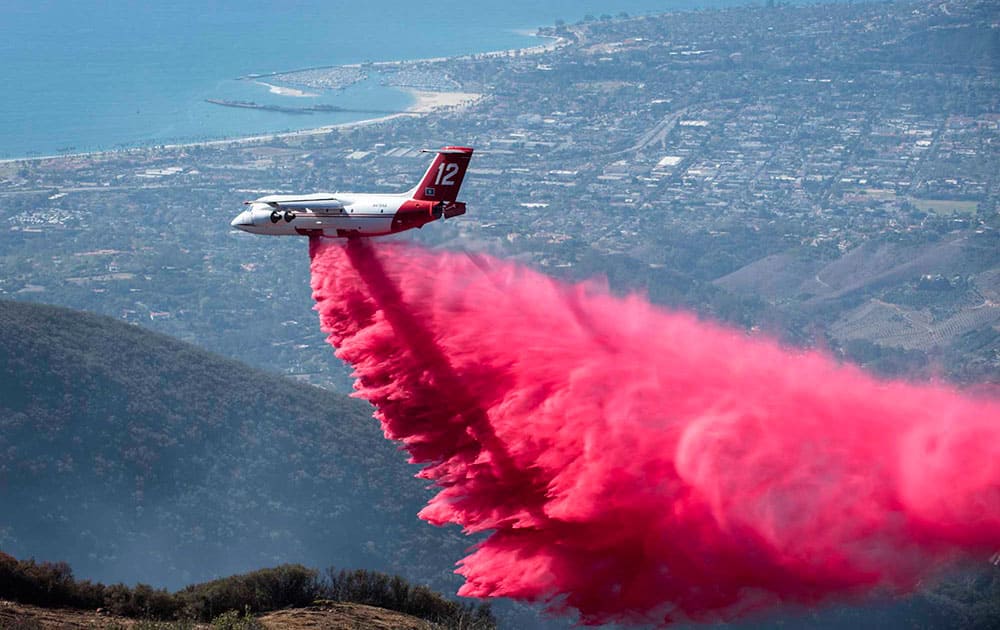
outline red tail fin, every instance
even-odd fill
[[[436,157],[418,185],[413,191],[412,198],[416,200],[445,201],[455,201],[473,152],[473,148],[467,147],[448,146],[437,151]]]

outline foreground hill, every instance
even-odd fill
[[[390,630],[432,630],[439,627],[427,621],[406,614],[362,604],[344,603],[339,602],[273,612],[258,617],[259,625],[268,630],[296,630],[308,628]],[[67,609],[48,609],[0,600],[0,628],[31,628],[37,630],[70,630],[114,627],[123,629],[140,628],[162,630],[197,630],[213,628],[211,623],[172,624],[164,623],[155,625],[137,620],[90,611]]]
[[[370,630],[431,630],[438,627],[427,621],[405,614],[361,604],[343,603],[329,603],[304,608],[283,610],[266,614],[259,618],[260,623],[269,630],[293,630],[319,628],[341,628],[345,629],[362,628]]]
[[[38,304],[0,302],[0,506],[0,548],[18,557],[63,558],[83,577],[108,581],[142,582],[169,587],[283,562],[377,568],[448,588],[455,582],[447,558],[458,558],[468,542],[455,533],[430,527],[414,517],[427,495],[402,454],[383,438],[366,405],[226,360],[189,345],[109,318]]]
[[[313,570],[300,565],[284,565],[188,586],[173,593],[141,584],[131,587],[122,584],[108,585],[75,579],[68,564],[18,560],[0,551],[0,630],[52,627],[139,627],[149,630],[185,630],[211,622],[213,628],[252,630],[263,627],[286,628],[312,627],[419,628],[460,628],[466,630],[496,630],[496,621],[488,604],[462,603],[445,597],[425,586],[410,584],[403,578],[369,570]]]
[[[86,629],[113,626],[124,628],[133,628],[139,622],[127,618],[105,615],[92,610],[58,609],[49,609],[0,599],[0,629],[14,628],[18,629],[27,628],[46,630],[53,629]],[[193,628],[209,628],[210,624],[199,624]]]

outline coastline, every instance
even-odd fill
[[[569,43],[568,39],[558,36],[533,33],[528,36],[544,39],[555,40],[522,48],[506,49],[445,57],[439,57],[405,60],[379,61],[362,64],[347,64],[327,67],[348,67],[353,68],[372,67],[379,68],[403,66],[410,64],[436,63],[448,61],[488,58],[514,57],[518,56],[539,54],[557,49]]]
[[[393,86],[391,87],[407,94],[415,100],[405,111],[376,117],[293,131],[266,133],[248,136],[165,144],[149,144],[119,149],[67,153],[9,158],[0,158],[0,164],[43,161],[96,156],[116,156],[158,149],[170,150],[187,148],[250,144],[286,138],[306,137],[325,134],[336,131],[377,124],[404,117],[419,117],[444,109],[459,110],[472,106],[486,95],[454,91],[436,91],[405,87]],[[382,68],[480,58],[498,58],[540,54],[557,49],[569,43],[568,39],[556,36],[532,34],[533,37],[553,40],[532,46],[445,57],[373,62],[369,64],[341,64],[325,68],[372,66]],[[270,88],[287,89],[279,86],[272,86],[259,80],[278,73],[270,73],[266,75],[256,75],[240,78],[252,78]]]
[[[72,153],[16,158],[1,158],[0,164],[5,164],[97,156],[117,156],[159,149],[173,150],[186,148],[249,144],[272,141],[278,139],[307,137],[387,122],[395,119],[409,117],[420,117],[443,109],[460,110],[473,105],[483,98],[482,94],[463,92],[443,92],[394,87],[415,99],[405,111],[372,118],[333,124],[301,130],[269,133],[240,137],[167,144],[148,145],[116,150]]]
[[[400,118],[411,117],[419,117],[441,109],[454,108],[460,109],[470,106],[482,98],[481,94],[458,92],[441,92],[425,91],[407,88],[394,88],[408,94],[415,99],[414,103],[405,111],[372,118],[293,131],[271,133],[235,138],[160,145],[155,147],[166,149],[174,149],[204,146],[236,145],[272,141],[277,139],[306,137],[381,123]]]
[[[518,48],[503,49],[441,57],[433,57],[398,60],[388,60],[357,63],[311,66],[265,73],[253,73],[239,77],[238,80],[259,80],[271,77],[314,70],[322,70],[334,68],[361,68],[370,67],[381,68],[401,66],[411,64],[434,63],[457,60],[469,60],[477,58],[493,58],[500,57],[538,54],[551,51],[568,44],[569,40],[561,36],[540,34],[526,29],[514,31],[519,35],[540,39],[553,40],[544,43]]]

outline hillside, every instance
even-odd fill
[[[290,609],[264,614],[257,619],[265,630],[296,630],[310,628],[347,629],[362,628],[374,630],[430,630],[438,626],[410,615],[362,604],[344,603],[332,603],[324,605]],[[127,618],[89,611],[66,609],[48,609],[0,600],[0,628],[30,628],[38,630],[69,630],[114,627],[123,629],[138,628],[149,628],[150,624]],[[206,623],[176,625],[177,629],[194,630],[209,629],[213,625]],[[175,626],[164,623],[156,626],[157,630],[173,630]]]
[[[1000,291],[1000,250],[995,233],[972,234],[954,233],[932,242],[912,242],[876,238],[829,260],[789,251],[763,257],[713,281],[713,285],[746,297],[762,300],[770,306],[799,316],[804,325],[825,333],[828,346],[842,348],[848,358],[873,370],[893,376],[930,376],[933,370],[943,371],[950,380],[962,383],[997,383],[999,359],[996,350],[1000,332],[1000,308],[996,307]]]
[[[170,587],[283,562],[376,568],[448,589],[456,582],[446,558],[458,558],[468,542],[453,531],[431,528],[414,516],[427,495],[402,454],[384,439],[365,404],[229,361],[176,340],[104,317],[38,304],[0,302],[0,505],[17,507],[0,512],[0,549],[19,557],[61,558],[73,566],[80,577]]]
[[[6,630],[10,628],[29,628],[41,630],[97,628],[111,626],[117,626],[123,628],[133,628],[139,622],[126,618],[101,614],[91,610],[59,609],[47,609],[0,599],[0,628]],[[209,628],[210,624],[199,624],[193,628]]]
[[[342,603],[330,603],[303,608],[283,610],[262,615],[259,619],[261,625],[268,630],[302,630],[314,628],[342,628],[346,629],[361,628],[372,630],[432,630],[438,626],[410,615],[362,604]]]
[[[466,630],[496,630],[496,621],[488,604],[455,601],[419,584],[410,584],[402,577],[369,570],[339,570],[332,568],[322,572],[299,565],[287,564],[188,586],[173,593],[141,584],[131,587],[121,584],[108,585],[75,578],[68,564],[19,560],[0,551],[0,630],[46,627],[138,627],[147,630],[184,630],[210,623],[213,628],[241,629],[318,627],[331,628],[462,628]]]

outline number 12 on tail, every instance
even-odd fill
[[[459,165],[455,163],[443,163],[438,166],[435,185],[449,186],[454,185],[453,179],[459,171]]]

